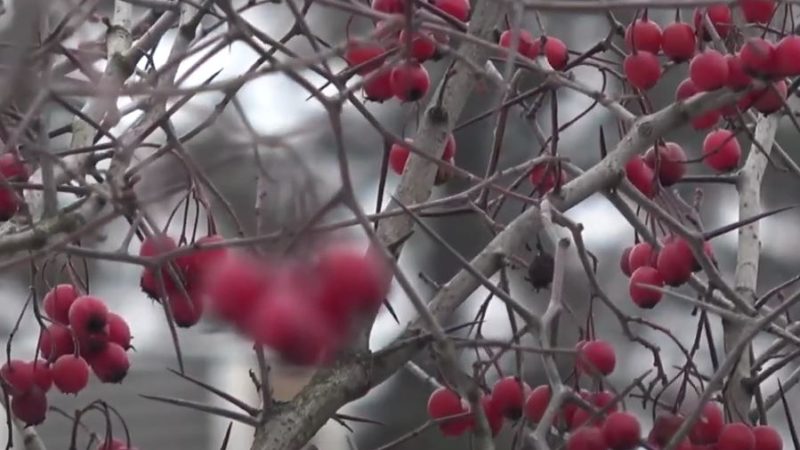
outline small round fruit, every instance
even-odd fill
[[[616,364],[616,358],[615,351],[612,345],[605,340],[596,339],[581,344],[577,350],[578,352],[576,364],[577,369],[583,373],[593,373],[596,371],[603,375],[608,375],[613,372]]]
[[[710,128],[716,125],[721,117],[721,112],[718,110],[712,110],[695,117],[691,121],[692,127],[696,130],[701,130]],[[679,101],[688,99],[702,91],[694,84],[691,78],[686,78],[677,86],[675,98]]]
[[[78,298],[80,294],[75,286],[71,284],[59,284],[46,293],[42,303],[44,311],[47,316],[54,321],[65,325],[69,323],[68,314],[72,303]]]
[[[481,405],[488,422],[493,437],[500,433],[502,428],[504,416],[494,402],[491,395],[484,395],[481,399]],[[473,418],[473,421],[478,419]]]
[[[658,164],[658,170],[659,179],[664,186],[670,186],[676,183],[682,179],[686,172],[686,162],[687,158],[685,153],[681,146],[673,142],[666,142],[665,144],[652,147],[647,151],[644,157],[645,163],[655,171]]]
[[[512,420],[517,420],[522,416],[526,395],[530,392],[530,388],[527,384],[516,377],[511,376],[500,379],[496,382],[492,390],[492,398],[495,406],[502,415]]]
[[[551,67],[555,70],[563,70],[567,65],[569,57],[568,49],[565,43],[561,40],[552,36],[544,36],[534,40],[527,55],[529,58],[534,59],[538,57],[542,51],[542,41],[544,38],[544,55]]]
[[[703,52],[696,55],[691,61],[689,70],[691,79],[698,88],[703,91],[712,91],[724,87],[727,83],[729,72],[728,63],[723,55],[717,51],[712,49],[708,49]]]
[[[628,266],[630,271],[633,272],[639,268],[644,266],[655,267],[657,259],[657,253],[650,243],[644,242],[640,242],[632,247],[629,256]]]
[[[345,51],[344,58],[348,65],[352,68],[358,67],[357,74],[365,75],[380,67],[383,62],[381,56],[385,53],[385,49],[379,44],[374,42],[354,40],[350,40],[347,44]]]
[[[624,249],[620,259],[620,268],[624,275],[625,275],[629,278],[632,272],[630,266],[629,257],[633,247],[628,247]]]
[[[567,174],[563,169],[558,172],[556,162],[544,162],[535,165],[532,169],[529,178],[536,191],[540,193],[546,193],[550,191],[555,187],[557,183],[563,184],[567,179]]]
[[[364,94],[367,100],[381,103],[392,98],[393,96],[393,92],[391,86],[391,69],[387,67],[383,67],[372,72],[365,81],[363,88]]]
[[[534,42],[534,38],[531,33],[525,30],[519,30],[517,33],[517,43],[516,48],[518,53],[525,55],[529,53]],[[500,36],[498,44],[502,47],[507,48],[511,48],[514,31],[512,30],[505,30]]]
[[[30,362],[17,359],[12,359],[4,364],[0,369],[0,375],[8,388],[12,395],[18,395],[28,391],[35,385],[33,366]]]
[[[761,90],[753,92],[753,102],[752,107],[763,114],[766,115],[776,112],[782,109],[785,103],[788,92],[788,88],[786,83],[784,80],[780,80]]]
[[[768,24],[771,20],[775,6],[775,0],[739,0],[739,5],[742,11],[744,17],[747,22],[752,23]]]
[[[56,360],[52,367],[51,371],[54,385],[63,393],[68,394],[76,394],[82,390],[88,385],[89,375],[89,365],[82,357],[73,355],[63,355]]]
[[[638,19],[633,22],[626,28],[625,37],[626,46],[629,51],[646,51],[656,55],[660,52],[662,45],[662,31],[659,25],[653,21],[646,18]]]
[[[664,54],[674,62],[682,62],[687,61],[694,56],[696,49],[696,37],[693,29],[688,23],[677,22],[669,25],[663,30],[662,47]]]
[[[571,434],[567,441],[566,446],[566,450],[607,450],[607,447],[603,433],[600,429],[592,426],[581,428]]]
[[[68,314],[69,324],[76,333],[98,333],[104,331],[107,324],[108,313],[108,309],[105,303],[99,298],[87,295],[79,297],[72,303]]]
[[[24,162],[20,160],[18,155],[15,151],[11,151],[0,154],[0,174],[9,181],[27,181],[29,177],[29,172]]]
[[[724,426],[719,436],[717,446],[719,449],[732,450],[755,450],[755,445],[756,443],[754,433],[748,425],[741,423],[731,423]]]
[[[648,90],[656,85],[661,75],[661,67],[657,57],[652,53],[645,51],[638,51],[637,53],[628,55],[623,62],[623,69],[626,77],[630,84],[635,87],[642,90]]]
[[[0,188],[0,221],[6,221],[12,218],[20,208],[21,202],[19,197],[13,189]]]
[[[629,287],[629,293],[634,303],[641,308],[648,309],[654,308],[660,301],[662,297],[662,292],[650,289],[649,285],[660,288],[664,286],[664,281],[659,272],[653,267],[644,266],[635,270],[631,276]]]
[[[656,268],[666,284],[673,286],[679,286],[685,283],[691,278],[692,270],[694,263],[694,257],[688,244],[683,238],[676,238],[664,244],[663,248],[658,253]]]
[[[248,320],[256,308],[258,301],[272,282],[273,274],[273,269],[265,264],[241,253],[230,253],[226,258],[209,271],[204,286],[204,291],[210,308],[215,315],[222,319],[240,327]]]
[[[411,47],[409,50],[409,56],[417,61],[421,63],[426,61],[434,57],[437,51],[437,45],[435,39],[430,35],[423,32],[415,32],[411,39]],[[405,29],[401,31],[397,41],[402,45],[405,45],[407,40],[407,33]]]
[[[769,76],[775,73],[777,68],[776,57],[776,50],[772,43],[762,38],[750,38],[741,48],[739,54],[743,68],[749,74],[761,76]]]
[[[42,357],[52,362],[62,355],[69,354],[74,352],[74,342],[72,334],[68,327],[57,323],[53,323],[41,331],[39,339],[39,349]]]
[[[683,417],[675,414],[666,414],[657,416],[649,434],[647,440],[659,446],[663,446],[667,444],[672,437],[683,422]]]
[[[638,155],[634,155],[625,165],[625,175],[629,182],[639,191],[648,198],[652,198],[656,195],[655,174],[651,168],[647,165],[642,157]]]
[[[427,411],[430,418],[434,420],[439,420],[448,417],[467,413],[470,409],[466,406],[457,393],[445,387],[441,387],[432,393],[428,400]],[[472,423],[471,417],[464,415],[465,416],[446,420],[439,422],[439,427],[442,433],[446,436],[459,436],[468,430]]]
[[[524,413],[527,419],[533,423],[538,423],[542,418],[551,399],[551,391],[549,385],[540,385],[533,389],[527,397],[524,407]]]
[[[752,79],[750,75],[748,75],[744,68],[741,58],[738,54],[729,54],[725,56],[729,71],[727,83],[726,86],[736,91],[746,89],[752,83]]]
[[[773,427],[763,425],[754,427],[752,430],[755,438],[755,450],[783,450],[783,444],[781,436]]]
[[[433,0],[433,4],[438,8],[459,20],[463,22],[467,21],[469,17],[471,5],[470,4],[470,0]]]
[[[47,361],[39,359],[31,362],[33,373],[34,383],[45,393],[49,391],[53,383],[52,374],[50,365]]]
[[[424,66],[416,62],[409,61],[398,66],[393,69],[390,76],[390,83],[394,96],[398,99],[404,102],[414,102],[420,100],[428,93],[430,86],[430,79],[427,71]]]
[[[701,416],[693,426],[689,434],[689,438],[693,444],[700,445],[706,445],[713,444],[717,442],[724,426],[724,417],[722,409],[716,403],[708,402],[703,406]]]
[[[800,36],[794,35],[788,35],[779,41],[775,49],[775,71],[781,76],[793,76],[800,75]]]
[[[108,318],[108,333],[109,341],[116,343],[127,350],[131,347],[131,333],[127,321],[116,313],[109,313]]]
[[[704,140],[703,147],[704,163],[711,168],[719,172],[727,172],[733,170],[738,166],[741,155],[741,149],[738,141],[733,133],[728,130],[717,130],[708,134]]]
[[[615,412],[608,415],[602,427],[606,444],[613,450],[631,450],[637,447],[641,438],[641,427],[637,418],[632,414],[625,412]]]
[[[23,422],[27,426],[34,426],[43,423],[46,417],[48,406],[46,395],[41,389],[35,387],[19,395],[14,395],[11,400],[11,410],[14,416]]]
[[[98,379],[104,383],[121,383],[129,371],[130,364],[128,357],[124,349],[119,345],[115,343],[108,343],[108,345],[100,352],[93,356],[89,362],[93,372]]]
[[[189,287],[185,293],[178,290],[169,292],[167,299],[175,325],[181,328],[189,328],[197,324],[202,317],[204,310],[204,303],[199,293],[196,288]]]
[[[733,24],[731,9],[725,4],[716,4],[707,6],[706,12],[714,28],[721,38],[726,38]],[[702,14],[702,7],[694,10],[694,23],[695,29],[700,30],[704,40],[711,40],[711,34],[706,31],[705,26],[705,21]]]

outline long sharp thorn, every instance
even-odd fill
[[[196,402],[181,399],[140,394],[141,397],[152,400],[170,404],[177,406],[204,412],[233,420],[252,426],[257,425],[257,420],[249,416],[232,411]]]
[[[175,370],[168,368],[168,371],[215,394],[225,400],[236,406],[252,416],[256,416],[258,414],[259,410],[253,407],[233,396],[212,386],[207,384],[188,375]]]
[[[703,234],[703,240],[709,240],[759,220],[766,217],[790,210],[800,206],[800,205],[791,205],[764,212],[763,212],[752,217],[746,218],[728,225],[723,226],[714,230],[710,230]]]

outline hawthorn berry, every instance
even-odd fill
[[[616,364],[616,357],[614,349],[612,345],[606,341],[599,339],[595,339],[581,344],[579,348],[576,349],[578,353],[576,363],[576,367],[580,373],[593,373],[596,371],[603,375],[608,375],[613,372]]]
[[[459,20],[465,23],[469,17],[471,5],[470,4],[470,0],[433,0],[433,4],[438,8]]]
[[[657,252],[652,246],[652,245],[646,242],[640,242],[632,247],[629,256],[628,266],[630,271],[633,272],[639,268],[645,266],[654,267],[657,259]]]
[[[49,391],[53,383],[51,367],[47,361],[39,359],[31,362],[33,374],[34,384],[45,393]]]
[[[50,361],[54,361],[60,356],[74,352],[74,342],[72,334],[68,327],[57,323],[53,323],[46,328],[40,331],[39,346],[41,356]]]
[[[393,69],[390,76],[390,85],[394,96],[398,99],[404,102],[414,102],[423,98],[427,93],[430,87],[430,79],[427,71],[424,66],[416,62],[410,61],[397,66]]]
[[[752,430],[755,440],[755,450],[783,450],[783,445],[781,436],[772,426],[761,425],[753,428]]]
[[[679,286],[687,282],[691,277],[694,261],[694,257],[688,244],[683,238],[677,237],[664,244],[662,249],[658,253],[656,268],[666,284],[673,286]]]
[[[573,432],[568,439],[566,445],[566,450],[607,450],[607,447],[603,433],[599,428],[593,427],[585,427]]]
[[[42,302],[44,311],[47,316],[54,321],[65,325],[69,323],[68,315],[70,307],[74,301],[78,298],[80,294],[75,286],[71,284],[60,284],[50,289],[44,297]]]
[[[546,193],[553,189],[558,184],[563,184],[567,179],[567,173],[562,169],[558,171],[556,162],[543,162],[535,165],[532,169],[529,175],[529,178],[536,191],[540,193]]]
[[[501,414],[510,419],[515,420],[519,419],[522,415],[526,397],[530,391],[530,387],[523,381],[516,377],[510,376],[498,380],[493,387],[492,392],[492,398],[495,406]]]
[[[788,88],[786,83],[784,80],[780,80],[763,89],[753,92],[752,91],[753,101],[752,107],[763,114],[766,115],[776,112],[782,109],[788,93]]]
[[[437,51],[437,44],[435,40],[431,35],[424,32],[415,32],[411,38],[411,47],[407,50],[410,57],[421,63],[426,61],[434,57]],[[407,32],[404,28],[401,32],[398,38],[398,42],[402,45],[405,45],[407,40]]]
[[[658,145],[650,148],[646,153],[644,157],[645,163],[651,168],[658,171],[659,179],[664,186],[670,186],[682,179],[686,172],[686,154],[680,145],[674,142],[667,142],[663,145]]]
[[[723,427],[717,442],[717,448],[727,450],[755,450],[756,443],[754,434],[750,427],[743,423],[729,423]]]
[[[491,395],[485,395],[481,397],[481,405],[488,422],[493,437],[497,435],[501,431],[503,423],[503,415],[502,413],[495,404]],[[473,422],[478,418],[473,417]],[[474,423],[470,425],[474,427]]]
[[[387,14],[402,13],[404,12],[405,5],[407,0],[373,0],[371,5],[373,9]]]
[[[728,63],[723,55],[717,51],[712,49],[706,49],[705,51],[694,56],[691,61],[689,70],[690,78],[700,91],[712,91],[725,86],[728,80],[729,72]]]
[[[345,49],[344,58],[350,68],[355,68],[357,73],[361,75],[365,75],[380,67],[383,62],[381,56],[385,54],[385,50],[379,43],[352,39],[348,41]]]
[[[530,59],[534,59],[538,57],[544,47],[544,55],[551,67],[555,70],[563,70],[567,65],[569,57],[567,45],[561,40],[552,36],[543,36],[534,40],[529,49],[527,55]]]
[[[661,67],[657,57],[652,53],[645,51],[638,51],[625,57],[623,64],[623,69],[626,77],[630,84],[635,87],[642,90],[648,90],[656,85],[661,75]]]
[[[726,38],[733,25],[731,9],[725,4],[714,4],[707,7],[705,11],[709,18],[711,23],[719,36],[722,38]],[[705,21],[702,12],[702,7],[694,10],[693,16],[695,29],[700,30],[702,36],[704,40],[711,40],[711,34],[705,29]]]
[[[635,155],[625,164],[625,171],[626,177],[631,184],[644,195],[649,198],[655,197],[656,192],[655,181],[655,174],[652,169],[648,166],[640,155]]]
[[[606,391],[599,391],[591,394],[589,401],[593,404],[599,409],[604,409],[608,407],[607,412],[615,412],[617,408],[616,404],[611,405],[614,401],[615,397],[613,393]]]
[[[209,306],[213,313],[222,319],[240,327],[247,321],[254,310],[258,301],[271,283],[274,270],[267,264],[240,253],[231,253],[208,272],[203,289],[208,300]]]
[[[800,36],[794,35],[788,35],[779,41],[775,49],[775,70],[779,76],[793,76],[800,75]]]
[[[6,221],[12,218],[16,214],[20,207],[20,200],[14,190],[0,187],[0,221]]]
[[[649,286],[660,287],[664,287],[664,281],[660,274],[655,268],[647,266],[642,266],[633,272],[630,279],[629,289],[629,293],[634,303],[641,308],[647,309],[651,309],[659,303],[662,297],[662,293],[649,288]]]
[[[528,55],[535,40],[531,33],[525,30],[517,30],[517,43],[516,48],[517,52],[523,55]],[[514,31],[512,30],[505,30],[500,36],[498,43],[501,47],[507,48],[511,48]]]
[[[739,54],[729,54],[725,56],[728,67],[728,71],[729,73],[726,86],[734,90],[741,90],[747,88],[752,82],[752,78],[746,72]]]
[[[701,416],[693,426],[689,434],[689,438],[693,444],[702,445],[713,444],[717,442],[724,426],[724,417],[722,409],[716,403],[708,402],[703,405]]]
[[[590,426],[595,427],[601,425],[602,417],[597,416],[591,411],[580,407],[575,410],[572,416],[569,426],[569,430],[575,430],[582,427],[586,426]]]
[[[550,401],[551,395],[550,385],[540,385],[533,389],[528,396],[525,402],[524,409],[524,413],[527,419],[533,423],[538,423],[542,418]]]
[[[104,349],[91,357],[89,363],[95,376],[103,383],[120,383],[124,379],[128,372],[130,365],[129,360],[124,348],[114,342],[110,342]]]
[[[173,251],[177,249],[177,244],[173,238],[163,233],[159,233],[147,237],[143,240],[139,252],[139,256],[144,257],[156,257]],[[140,286],[143,292],[153,299],[160,297],[161,289],[157,274],[150,267],[146,267],[143,271],[140,281]],[[168,290],[174,287],[175,283],[167,265],[161,268],[161,274],[165,287]]]
[[[625,412],[613,412],[607,416],[602,427],[604,439],[607,446],[614,450],[631,450],[637,447],[640,441],[641,427],[637,418],[632,414]]]
[[[667,444],[672,437],[683,422],[683,417],[675,414],[664,414],[656,417],[647,440],[659,446],[663,446]]]
[[[76,333],[98,333],[104,331],[106,327],[109,312],[105,303],[98,298],[86,295],[76,298],[69,309],[68,316],[69,324]]]
[[[108,335],[109,341],[120,345],[123,349],[127,350],[131,348],[131,334],[129,326],[125,319],[114,313],[109,313],[108,318]]]
[[[224,260],[228,253],[228,249],[221,247],[214,248],[197,248],[190,253],[176,259],[177,264],[185,273],[187,284],[193,284],[199,279],[204,278],[211,269],[217,264]],[[202,237],[196,240],[194,246],[202,246],[224,242],[224,237],[220,235],[215,234]]]
[[[410,153],[409,148],[399,143],[395,143],[390,147],[389,165],[396,174],[401,175],[405,169]],[[456,140],[451,132],[447,137],[443,151],[442,160],[451,162],[456,152]],[[409,143],[414,142],[409,137],[404,140]],[[439,171],[441,173],[441,167]]]
[[[18,395],[14,395],[11,400],[11,410],[14,416],[23,422],[27,426],[32,426],[41,424],[45,420],[48,407],[47,399],[45,393],[36,386]]]
[[[387,67],[381,67],[371,73],[365,81],[363,87],[364,94],[367,100],[378,102],[383,102],[392,98],[394,94],[391,87],[391,68]]]
[[[670,59],[675,62],[682,62],[687,61],[694,56],[696,49],[696,37],[693,29],[689,24],[681,22],[675,22],[664,28],[662,36],[662,49],[664,54]]]
[[[63,355],[56,360],[51,369],[53,383],[62,393],[69,394],[76,394],[82,390],[88,385],[89,375],[89,366],[84,358],[74,355]]]
[[[660,52],[662,45],[662,31],[660,26],[653,21],[646,18],[634,20],[626,29],[625,36],[625,42],[628,50],[633,52],[646,51],[655,55]]]
[[[629,277],[632,272],[630,266],[629,257],[633,247],[628,247],[624,249],[620,259],[620,268],[624,275]]]
[[[167,299],[175,325],[182,328],[190,328],[199,322],[204,311],[204,302],[201,301],[201,297],[199,291],[195,288],[189,287],[185,293],[179,290],[169,291]]]
[[[427,405],[427,411],[430,418],[436,420],[469,412],[469,407],[465,404],[457,393],[445,387],[441,387],[433,392],[429,398]],[[459,436],[468,430],[472,424],[471,417],[466,416],[444,420],[439,423],[439,430],[446,436]]]
[[[29,173],[25,164],[20,160],[18,154],[13,151],[0,154],[0,175],[6,178],[7,181],[26,181],[29,177]]]
[[[33,366],[30,362],[17,359],[12,359],[4,364],[0,369],[0,376],[12,395],[17,395],[28,392],[35,384]]]
[[[775,0],[739,0],[739,5],[742,11],[744,17],[747,22],[752,23],[768,24],[771,20],[775,4]]]
[[[719,172],[727,172],[732,170],[738,166],[741,153],[741,149],[734,133],[728,130],[717,130],[709,133],[704,140],[703,145],[704,163],[711,168]]]
[[[772,43],[762,38],[751,38],[742,46],[739,52],[739,57],[742,63],[742,66],[746,73],[759,76],[768,76],[776,73],[776,61],[775,48]]]
[[[690,120],[692,127],[696,130],[701,130],[711,128],[717,124],[721,116],[720,110],[711,110]],[[701,92],[701,91],[690,78],[686,78],[677,86],[675,98],[679,101],[687,99]]]

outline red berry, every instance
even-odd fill
[[[606,419],[602,427],[606,445],[613,450],[631,450],[637,447],[640,441],[641,427],[637,418],[631,414],[624,412],[612,412]]]
[[[495,436],[501,431],[503,423],[503,414],[495,404],[491,395],[484,395],[481,399],[481,405],[488,422],[492,435]]]
[[[625,170],[626,178],[643,194],[647,197],[650,198],[654,197],[656,192],[655,181],[655,174],[651,168],[646,164],[641,156],[637,155],[631,158],[625,166]]]
[[[459,20],[465,23],[469,17],[471,4],[469,0],[433,0],[433,4],[438,8]]]
[[[0,221],[7,221],[16,214],[20,207],[20,200],[14,190],[4,188],[0,187]]]
[[[616,404],[611,404],[614,402],[615,396],[613,393],[606,391],[599,391],[591,394],[590,400],[589,401],[593,404],[599,409],[605,409],[607,406],[612,405],[607,409],[607,412],[615,412],[617,408]]]
[[[383,102],[392,98],[393,96],[393,92],[391,86],[391,76],[392,70],[387,67],[383,67],[372,72],[368,77],[363,86],[364,94],[367,100],[378,102]]]
[[[746,88],[752,83],[752,78],[746,72],[739,54],[729,54],[725,56],[729,71],[727,82],[727,87],[728,87],[734,90],[741,90]]]
[[[675,62],[681,62],[689,60],[695,54],[696,46],[696,37],[694,31],[690,25],[682,22],[675,22],[664,28],[662,38],[662,48],[665,55]]]
[[[34,382],[36,386],[46,393],[49,391],[53,383],[51,367],[47,361],[39,359],[31,362],[31,364],[33,371]]]
[[[750,74],[764,76],[773,74],[776,70],[776,61],[775,48],[772,43],[762,38],[750,38],[741,48],[739,54],[743,69]]]
[[[708,49],[703,52],[696,55],[692,60],[690,64],[690,77],[699,90],[706,91],[712,91],[725,86],[728,80],[729,71],[727,62],[722,54],[712,49]]]
[[[563,184],[567,178],[566,172],[562,169],[559,174],[557,170],[555,162],[544,162],[535,165],[532,169],[529,178],[537,192],[542,193],[546,193],[553,189],[557,183]]]
[[[724,425],[724,416],[720,407],[715,403],[709,402],[704,405],[702,409],[702,413],[699,419],[693,426],[689,434],[689,438],[693,444],[702,445],[713,444],[717,442]]]
[[[645,163],[650,167],[655,170],[658,164],[658,175],[663,186],[670,186],[682,179],[686,172],[686,155],[681,146],[673,142],[666,142],[665,144],[650,148],[645,154],[644,159]]]
[[[224,260],[228,253],[228,249],[222,247],[208,248],[204,249],[198,247],[224,242],[224,237],[220,235],[210,235],[199,238],[194,244],[197,248],[190,253],[177,259],[177,265],[186,272],[187,284],[192,284],[198,280],[202,280],[214,266]]]
[[[746,21],[752,23],[757,23],[766,24],[770,22],[772,17],[775,4],[775,0],[739,0],[739,5]]]
[[[637,53],[628,55],[623,62],[623,69],[626,77],[632,86],[642,90],[648,90],[656,85],[661,75],[661,67],[657,57],[652,53],[645,51],[638,51]]]
[[[159,233],[145,238],[142,242],[139,254],[142,257],[155,257],[177,250],[177,244],[173,238],[163,233]],[[161,289],[157,274],[149,267],[144,269],[140,282],[140,286],[143,292],[152,298],[157,298],[161,297]],[[163,278],[163,282],[167,290],[173,288],[175,284],[173,277],[168,269],[169,265],[165,264],[160,271]]]
[[[7,152],[0,155],[0,175],[6,178],[7,181],[26,181],[29,177],[29,173],[27,167],[19,158],[16,152]]]
[[[765,115],[773,113],[782,109],[786,99],[788,92],[787,84],[784,80],[780,80],[765,88],[758,91],[753,92],[753,103],[752,107]]]
[[[382,62],[381,56],[385,53],[385,49],[379,44],[375,42],[353,40],[349,40],[345,50],[344,58],[350,68],[357,67],[356,72],[362,75],[367,74],[381,66]]]
[[[629,257],[633,247],[628,247],[624,249],[620,259],[620,268],[623,273],[624,274],[629,277],[632,272],[630,268]]]
[[[170,291],[167,298],[175,325],[182,328],[190,328],[199,322],[204,311],[204,305],[198,291],[190,287],[185,294],[179,290]]]
[[[737,167],[741,154],[741,150],[738,141],[733,133],[728,130],[717,130],[708,134],[704,140],[703,145],[704,163],[711,168],[719,172],[727,172]]]
[[[62,324],[68,324],[68,314],[70,307],[76,298],[80,295],[76,287],[71,284],[59,284],[51,289],[45,296],[43,300],[43,308],[46,315],[51,319]]]
[[[517,33],[517,47],[516,45],[517,52],[523,55],[528,55],[531,50],[531,47],[534,43],[534,37],[527,30],[518,30]],[[511,30],[506,30],[500,35],[499,42],[500,47],[511,48],[512,38],[515,32]]]
[[[754,433],[748,425],[741,423],[732,423],[724,426],[719,436],[717,447],[722,450],[755,450],[756,443]]]
[[[585,373],[593,373],[596,371],[603,375],[608,375],[613,372],[616,364],[616,357],[614,349],[612,345],[605,340],[596,339],[582,344],[577,350],[578,352],[576,366],[579,371]]]
[[[87,296],[77,297],[70,307],[68,314],[69,324],[76,333],[98,333],[104,331],[107,325],[108,309],[105,303],[97,297]]]
[[[694,261],[694,257],[688,244],[683,238],[677,238],[666,243],[660,251],[658,255],[656,268],[666,284],[673,286],[679,286],[687,282],[691,277]]]
[[[522,416],[525,400],[530,388],[527,384],[516,377],[511,376],[500,379],[496,382],[492,390],[492,397],[495,407],[499,410],[501,414],[512,420],[517,420]]]
[[[406,62],[394,68],[391,73],[390,78],[390,82],[391,88],[395,97],[404,102],[411,102],[418,101],[426,95],[430,87],[430,79],[427,70],[421,64],[414,62]]]
[[[647,286],[664,287],[664,280],[656,269],[652,267],[643,266],[633,272],[630,279],[629,293],[634,303],[641,308],[647,309],[651,309],[659,303],[662,297],[662,293],[651,289]]]
[[[92,356],[89,362],[96,377],[103,383],[119,383],[124,379],[128,372],[130,365],[128,357],[124,349],[119,345],[115,343],[109,343],[102,351]]]
[[[578,430],[571,434],[566,444],[566,450],[607,450],[607,446],[604,437],[603,433],[599,428],[593,427],[586,427]]]
[[[124,318],[114,313],[109,313],[108,318],[108,333],[109,341],[120,345],[123,349],[128,350],[131,346],[131,333],[128,325]]]
[[[752,428],[755,439],[755,450],[782,450],[783,446],[781,435],[772,427],[763,425]]]
[[[629,259],[628,266],[630,271],[633,272],[639,268],[644,266],[655,267],[657,253],[649,243],[645,242],[642,242],[633,246],[629,254]]]
[[[421,63],[427,61],[435,55],[437,50],[437,44],[434,38],[430,35],[423,32],[415,32],[411,41],[411,47],[408,54],[412,58]],[[398,42],[402,45],[406,45],[406,37],[407,33],[405,29],[399,34]]]
[[[457,393],[445,387],[441,387],[432,393],[428,400],[427,409],[428,414],[431,419],[437,420],[456,415],[467,413],[470,409],[466,406]],[[446,436],[459,436],[469,429],[472,423],[471,417],[465,416],[439,422],[439,427],[442,433]]]
[[[702,130],[715,126],[721,117],[720,111],[716,110],[712,110],[694,118],[691,121],[692,127],[697,130]],[[701,92],[690,78],[686,78],[678,86],[676,90],[676,100],[681,101],[689,98]]]
[[[646,51],[655,54],[660,52],[662,44],[662,31],[659,25],[651,20],[645,18],[643,19],[637,19],[628,26],[625,33],[625,42],[629,51]]]
[[[569,58],[568,49],[564,42],[557,38],[550,36],[545,36],[544,53],[547,60],[551,67],[555,70],[562,70],[566,67]],[[533,41],[527,54],[529,58],[534,59],[538,57],[541,52],[542,46],[542,38],[538,38]]]
[[[534,423],[538,423],[542,418],[550,401],[551,395],[551,391],[549,385],[540,385],[533,389],[526,400],[524,407],[524,413],[528,420]]]
[[[39,345],[41,356],[51,362],[55,360],[62,355],[69,354],[74,352],[74,342],[73,337],[68,327],[60,324],[54,323],[41,331],[39,339]]]
[[[729,7],[724,4],[715,4],[707,7],[706,12],[714,28],[721,38],[725,38],[728,34],[732,26],[732,13]],[[705,21],[701,13],[701,9],[695,9],[694,14],[694,25],[696,29],[700,30],[704,40],[711,40],[711,34],[705,30]]]
[[[231,253],[209,272],[204,287],[211,309],[217,316],[238,326],[242,326],[254,311],[259,300],[270,284],[273,270],[269,266],[246,255],[238,253]]]
[[[406,0],[372,0],[372,8],[378,11],[389,14],[399,13],[403,13],[404,11]]]
[[[40,388],[33,388],[21,394],[13,396],[11,400],[11,410],[13,414],[27,426],[32,426],[41,424],[45,419],[48,406],[46,395]]]
[[[60,391],[67,394],[76,394],[82,390],[87,386],[89,377],[89,367],[86,361],[82,357],[73,355],[63,355],[56,360],[51,369],[53,382]]]
[[[648,441],[657,445],[662,446],[666,445],[683,422],[683,417],[673,414],[666,414],[657,417],[648,436]]]
[[[800,75],[800,36],[794,35],[788,35],[779,41],[775,49],[775,64],[776,72],[782,76],[793,76]]]
[[[389,165],[396,174],[401,175],[404,170],[410,154],[410,150],[401,144],[395,143],[390,147],[389,161]],[[412,142],[407,137],[406,142]]]
[[[4,364],[0,369],[0,376],[8,387],[11,394],[16,395],[29,391],[35,384],[33,366],[31,362],[13,359]]]

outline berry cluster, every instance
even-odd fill
[[[28,425],[35,425],[44,421],[47,409],[46,394],[54,384],[64,394],[77,394],[88,385],[90,369],[102,383],[120,383],[126,375],[130,365],[126,352],[131,346],[131,335],[127,322],[120,316],[109,311],[104,302],[96,297],[80,294],[75,286],[68,284],[60,284],[51,289],[43,298],[43,308],[46,316],[53,322],[41,331],[38,347],[42,358],[29,361],[15,359],[10,360],[0,368],[0,376],[12,399],[11,405],[13,414]]]
[[[7,152],[0,155],[0,178],[2,178],[7,182],[23,182],[28,180],[29,174],[28,170],[24,163],[20,160],[16,152]],[[11,188],[6,185],[0,184],[0,221],[7,221],[19,210],[20,206],[21,190],[16,190]]]
[[[387,33],[384,24],[380,23],[376,27],[375,40],[367,40],[349,39],[345,51],[344,58],[351,70],[365,77],[363,89],[366,98],[371,101],[382,102],[394,97],[402,102],[415,102],[424,97],[430,89],[430,77],[423,63],[438,56],[438,43],[446,44],[448,35],[423,31],[414,31],[410,37],[406,29],[396,33]],[[468,20],[470,11],[470,0],[431,0],[432,5],[453,18],[463,22]],[[383,13],[392,14],[403,14],[406,7],[415,8],[413,2],[407,5],[407,0],[373,0],[372,8]],[[396,65],[384,64],[390,52],[399,47],[405,54],[404,62]],[[405,46],[409,41],[411,46]]]

